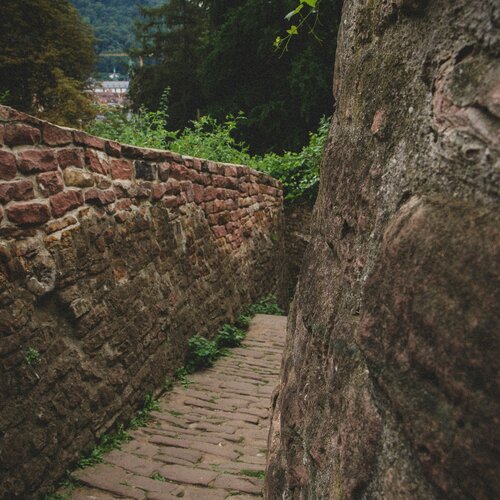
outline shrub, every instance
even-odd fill
[[[189,348],[188,351],[186,364],[185,366],[187,371],[191,373],[199,369],[212,366],[218,355],[218,348],[216,342],[205,338],[199,335],[195,335],[189,339],[188,344]]]
[[[219,348],[224,347],[239,347],[246,336],[245,332],[234,326],[227,324],[225,324],[218,333],[215,340]]]

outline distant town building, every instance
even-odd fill
[[[97,102],[102,105],[117,106],[126,106],[128,102],[129,80],[117,80],[113,79],[111,80],[95,82],[93,86],[93,93]]]

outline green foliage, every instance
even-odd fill
[[[167,109],[168,89],[163,93],[161,109],[153,112],[143,109],[129,119],[122,110],[106,110],[100,120],[96,120],[86,129],[89,133],[124,143],[145,147],[164,148],[183,154],[221,162],[243,164],[264,172],[278,179],[283,183],[286,199],[291,200],[305,196],[315,199],[319,180],[319,169],[322,153],[329,131],[329,120],[323,117],[317,131],[309,133],[309,143],[299,152],[286,152],[281,155],[270,153],[262,156],[249,154],[246,143],[235,139],[238,126],[247,119],[241,112],[236,117],[229,115],[222,123],[209,116],[202,117],[180,133],[166,130],[168,115]]]
[[[98,52],[125,52],[131,47],[134,41],[133,24],[133,20],[139,14],[138,3],[147,6],[153,6],[159,4],[160,0],[122,0],[71,0],[86,22],[87,22],[93,27],[96,38],[96,47]]]
[[[96,465],[103,462],[103,455],[108,452],[116,449],[120,449],[122,444],[132,439],[128,431],[129,429],[134,430],[147,424],[151,419],[150,415],[151,411],[156,411],[160,409],[159,403],[153,398],[151,394],[146,394],[145,401],[143,407],[136,414],[126,426],[120,424],[114,432],[105,434],[100,438],[99,443],[92,448],[89,453],[83,456],[78,463],[78,467],[83,468]]]
[[[258,314],[283,315],[284,313],[282,309],[277,305],[276,298],[274,295],[268,295],[263,297],[253,304],[245,308],[244,314],[251,316]]]
[[[316,196],[319,183],[320,167],[321,158],[328,135],[329,127],[329,119],[323,117],[316,132],[310,132],[309,137],[309,144],[303,147],[301,151],[297,153],[293,152],[286,152],[281,155],[270,153],[261,157],[252,157],[248,164],[253,167],[270,175],[278,179],[283,183],[286,199],[291,200],[302,197],[308,197],[314,200]]]
[[[83,468],[96,465],[103,462],[103,455],[106,453],[115,449],[120,449],[122,443],[129,441],[131,438],[125,429],[123,425],[120,425],[115,432],[103,435],[98,444],[91,449],[89,453],[82,457],[78,463],[78,467]]]
[[[84,120],[93,114],[90,100],[83,94],[83,82],[91,75],[95,60],[92,35],[89,27],[83,22],[75,8],[66,0],[25,0],[3,2],[0,20],[0,89],[10,91],[4,102],[18,109],[48,118],[61,124],[78,126],[80,119]]]
[[[245,330],[247,330],[250,324],[251,319],[252,319],[251,315],[243,314],[241,314],[237,319],[235,325],[239,328]]]
[[[243,475],[250,477],[261,479],[264,479],[265,477],[265,472],[263,471],[258,471],[246,469],[244,469],[240,471],[240,474]]]
[[[0,104],[5,105],[7,102],[10,95],[10,91],[8,90],[4,90],[6,91],[0,92]]]
[[[86,130],[91,134],[117,141],[121,143],[144,147],[164,149],[168,141],[176,138],[176,134],[166,130],[168,115],[168,102],[169,90],[168,88],[163,91],[161,102],[161,107],[156,111],[152,112],[143,107],[137,112],[128,117],[124,110],[108,108],[101,108],[101,115],[87,126]]]
[[[199,335],[195,335],[188,340],[189,349],[188,350],[186,365],[186,369],[190,374],[199,369],[207,368],[213,365],[214,361],[218,358],[219,354],[217,344],[214,340],[209,340]]]
[[[191,122],[191,128],[186,128],[181,132],[177,138],[168,144],[168,148],[173,151],[183,154],[228,163],[247,164],[251,158],[248,152],[248,147],[242,142],[235,140],[235,134],[238,124],[246,119],[241,112],[235,117],[231,115],[226,116],[225,121],[220,122],[209,116],[203,116],[198,120]]]
[[[234,326],[227,324],[225,324],[219,331],[215,339],[216,343],[219,348],[224,347],[239,347],[244,339],[246,335],[244,331]]]
[[[143,104],[149,109],[157,109],[160,104],[160,97],[165,87],[170,87],[172,91],[170,114],[171,126],[176,129],[183,128],[198,115],[204,101],[203,94],[203,83],[199,77],[199,69],[204,56],[201,48],[207,29],[207,3],[194,0],[170,0],[157,7],[149,8],[141,8],[141,18],[136,28],[139,47],[132,52],[134,56],[139,57],[145,62],[144,66],[139,67],[134,70],[129,91],[136,110]]]
[[[144,19],[138,30],[140,48],[137,52],[146,63],[132,75],[131,94],[136,110],[143,104],[150,109],[157,109],[162,91],[167,86],[172,87],[171,127],[181,129],[200,116],[209,115],[221,123],[229,115],[236,116],[241,109],[248,119],[239,123],[235,138],[238,143],[244,138],[252,153],[263,154],[268,151],[279,153],[285,150],[298,151],[307,141],[308,131],[312,130],[322,115],[330,115],[333,105],[331,85],[338,24],[340,18],[341,0],[322,0],[314,32],[324,43],[318,44],[313,37],[296,37],[287,53],[280,57],[273,47],[276,34],[287,27],[288,21],[283,20],[283,12],[295,7],[298,0],[239,0],[207,0],[203,2],[192,0],[172,0],[161,7],[144,10]]]
[[[288,13],[285,17],[286,20],[298,24],[291,24],[289,28],[285,30],[287,34],[285,37],[278,36],[274,43],[274,48],[279,49],[288,50],[288,45],[293,37],[298,35],[303,26],[307,26],[309,34],[315,35],[314,26],[318,20],[319,15],[318,8],[321,0],[298,0],[298,2],[293,10]],[[314,16],[315,22],[311,25],[310,20],[311,16]],[[297,20],[293,18],[298,18],[298,22]]]
[[[180,381],[182,386],[186,389],[190,386],[191,382],[188,377],[188,373],[187,369],[183,366],[184,367],[177,368],[175,371],[175,378]]]
[[[151,419],[150,413],[153,411],[159,411],[160,407],[159,403],[153,398],[151,394],[147,394],[145,400],[143,408],[136,413],[129,423],[128,428],[134,430],[138,428],[146,425]]]
[[[29,347],[26,352],[24,359],[26,363],[27,364],[31,366],[38,364],[40,362],[41,356],[38,350],[32,347]]]
[[[155,473],[151,475],[151,479],[156,480],[162,482],[166,482],[167,480],[166,478],[157,472],[155,472]]]

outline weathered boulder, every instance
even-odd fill
[[[334,89],[336,108],[323,164],[320,192],[313,219],[313,230],[290,315],[281,384],[275,394],[266,489],[269,499],[356,498],[496,498],[500,496],[498,455],[499,376],[498,371],[500,322],[498,300],[500,222],[499,199],[500,66],[498,61],[500,8],[493,0],[384,1],[345,0],[336,63]]]

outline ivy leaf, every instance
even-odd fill
[[[300,12],[304,6],[301,2],[295,9],[288,13],[285,17],[286,20],[290,20],[292,17]]]
[[[317,4],[317,0],[300,0],[301,5],[302,4],[304,3],[308,5],[312,8],[315,8]]]
[[[290,35],[298,35],[298,29],[296,25],[293,25],[290,27],[291,28],[285,31]]]

